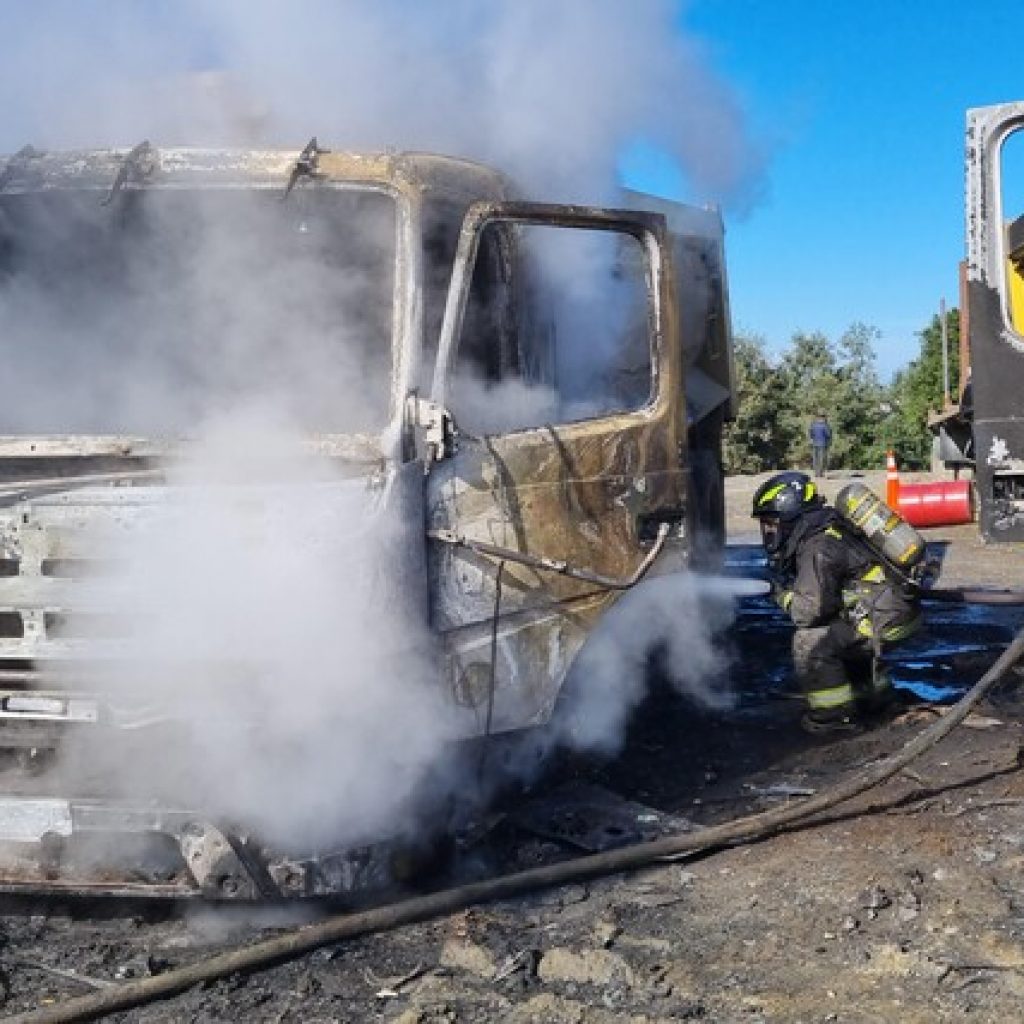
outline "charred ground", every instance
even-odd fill
[[[933,1021],[1017,1019],[1024,986],[1024,776],[1020,769],[1024,699],[1010,683],[998,690],[988,707],[890,782],[811,824],[757,844],[502,903],[324,950],[261,974],[231,979],[122,1016],[137,1021],[320,1020],[481,1021]],[[937,712],[911,711],[861,736],[825,742],[802,735],[787,668],[788,627],[765,600],[749,599],[727,637],[738,704],[731,711],[700,711],[658,686],[635,717],[622,755],[605,761],[562,761],[523,798],[506,801],[474,836],[464,838],[452,869],[456,878],[527,867],[640,832],[714,824],[814,792],[899,748]],[[293,914],[242,914],[208,909],[164,916],[138,906],[102,916],[95,906],[8,905],[1,921],[4,1012],[12,1013],[189,962],[286,924]],[[927,635],[900,654],[893,668],[900,684],[949,701],[975,680],[1024,621],[1020,609],[935,608]],[[944,582],[1018,586],[1024,561],[1017,545],[984,548],[969,527],[930,537],[945,556]],[[756,481],[738,478],[729,484],[732,572],[747,572],[757,558],[744,511]]]

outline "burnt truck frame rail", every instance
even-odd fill
[[[311,433],[307,446],[335,467],[340,483],[361,483],[374,506],[398,512],[405,527],[391,552],[412,606],[437,640],[437,684],[446,694],[463,741],[545,724],[576,656],[619,595],[653,574],[694,562],[722,540],[720,430],[736,409],[721,221],[716,210],[611,208],[521,202],[509,180],[487,167],[431,154],[347,154],[317,148],[311,170],[296,170],[308,156],[278,151],[159,150],[147,144],[144,150],[57,154],[22,151],[0,174],[0,196],[83,189],[111,217],[127,196],[158,189],[266,190],[284,205],[315,189],[367,189],[395,199],[395,254],[388,425],[378,434]],[[253,899],[352,893],[386,886],[398,837],[305,858],[268,849],[240,823],[210,822],[197,810],[46,790],[45,756],[70,729],[115,729],[89,666],[94,655],[117,659],[117,645],[51,636],[51,623],[79,611],[74,566],[89,559],[88,527],[100,520],[125,526],[167,492],[166,475],[191,444],[181,439],[112,434],[12,435],[0,436],[0,559],[0,612],[20,626],[0,639],[0,749],[29,763],[30,785],[0,793],[0,890],[79,894]],[[453,383],[471,353],[493,353],[494,385],[530,366],[529,385],[557,388],[549,346],[555,343],[540,272],[523,242],[522,231],[537,227],[562,232],[598,232],[636,244],[631,266],[641,290],[628,371],[647,375],[646,399],[624,408],[483,433],[467,430]],[[483,279],[490,291],[484,317],[477,292]],[[648,197],[629,194],[628,207],[645,204]]]

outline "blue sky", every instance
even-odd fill
[[[958,304],[957,266],[963,252],[963,154],[965,109],[1024,97],[1019,50],[1024,34],[1024,0],[653,0],[642,5],[633,0],[435,0],[428,6],[401,0],[264,0],[102,0],[50,0],[32,5],[0,0],[0,92],[14,98],[0,117],[0,140],[13,149],[30,140],[52,146],[70,134],[83,146],[176,136],[161,130],[154,104],[166,95],[145,93],[131,84],[82,90],[101,70],[136,82],[142,71],[225,67],[242,71],[242,86],[273,105],[298,140],[316,132],[342,146],[365,147],[370,125],[390,128],[385,142],[446,151],[469,152],[513,172],[519,133],[544,157],[544,174],[605,164],[587,145],[609,139],[608,179],[621,141],[645,115],[662,127],[661,141],[692,140],[702,151],[732,152],[738,127],[714,90],[701,92],[705,77],[665,74],[663,38],[687,43],[677,51],[687,60],[696,39],[706,65],[734,92],[754,148],[766,153],[765,170],[749,202],[725,208],[732,308],[735,327],[763,335],[776,352],[798,331],[820,330],[834,337],[856,320],[879,327],[878,367],[886,378],[916,355],[920,331],[940,306]],[[673,198],[698,199],[671,160],[639,145],[620,161],[627,184]],[[389,99],[364,87],[382,68],[397,84]],[[196,142],[196,112],[188,108],[186,141]],[[435,49],[400,75],[409,53]],[[589,50],[599,55],[597,75],[579,57]],[[697,105],[706,117],[671,117]],[[474,11],[491,12],[482,35]],[[675,9],[678,37],[664,30]],[[630,89],[651,68],[645,88]],[[542,36],[529,22],[542,18]]]
[[[887,0],[764,0],[693,0],[680,12],[680,28],[703,39],[711,66],[735,89],[756,133],[771,150],[763,192],[747,210],[725,211],[734,326],[763,335],[773,350],[780,350],[794,332],[820,330],[834,337],[856,319],[881,329],[877,365],[885,378],[916,355],[919,332],[945,297],[947,305],[958,305],[957,265],[963,254],[963,158],[965,109],[1024,97],[1020,50],[1024,32],[1024,3],[1019,0]],[[688,198],[680,174],[639,152],[623,162],[629,184],[678,198]]]

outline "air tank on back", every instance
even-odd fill
[[[836,496],[835,507],[840,516],[862,535],[881,556],[904,573],[909,574],[922,562],[925,554],[925,543],[921,535],[898,514],[891,509],[863,483],[855,482],[844,487]]]

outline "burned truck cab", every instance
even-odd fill
[[[374,522],[389,523],[376,570],[390,574],[389,589],[430,639],[433,685],[451,711],[454,738],[470,739],[542,725],[550,718],[572,662],[615,599],[646,576],[712,557],[724,537],[720,436],[734,399],[721,224],[717,212],[661,208],[634,193],[615,209],[527,202],[496,170],[430,153],[332,153],[312,141],[302,152],[157,149],[46,154],[26,147],[0,169],[0,304],[9,396],[0,417],[0,749],[32,754],[58,749],[69,729],[118,727],[97,661],[109,666],[123,656],[117,624],[81,605],[84,580],[102,560],[125,563],[138,553],[139,528],[180,484],[179,470],[200,446],[196,425],[227,409],[268,402],[303,433],[305,451],[318,460],[317,501],[359,503],[369,538]],[[0,886],[127,892],[107,864],[88,884],[22,858],[15,873],[4,871],[2,851],[105,830],[165,835],[181,864],[154,894],[232,896],[308,894],[355,886],[352,874],[276,858],[267,845],[248,847],[202,819],[201,808],[127,806],[102,791],[51,792],[35,777],[30,793],[0,794]],[[239,509],[254,499],[228,464],[223,482]],[[273,505],[299,504],[285,479],[273,482]]]

